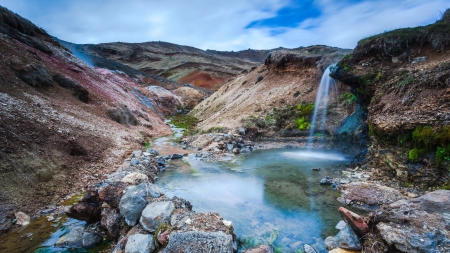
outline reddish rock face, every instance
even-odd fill
[[[119,206],[119,202],[123,194],[123,191],[127,185],[126,183],[119,181],[110,184],[106,186],[99,191],[99,197],[101,201],[106,203],[110,206],[115,208]]]
[[[78,203],[72,206],[67,213],[68,216],[77,219],[87,221],[88,223],[92,223],[100,220],[101,216],[101,207],[100,200],[97,188],[91,187],[85,194]]]
[[[350,225],[357,234],[362,235],[363,235],[369,232],[369,229],[362,217],[355,213],[350,211],[344,207],[340,207],[338,210],[341,216],[346,223]]]

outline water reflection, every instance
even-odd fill
[[[237,161],[228,163],[210,164],[197,160],[192,157],[183,161],[174,161],[164,174],[160,176],[159,186],[170,196],[176,195],[189,200],[193,205],[195,211],[201,212],[218,211],[225,219],[233,220],[238,237],[252,238],[263,243],[275,239],[273,243],[283,248],[284,252],[295,251],[295,247],[304,243],[313,244],[322,241],[325,236],[332,235],[337,232],[334,227],[340,219],[337,211],[339,204],[336,200],[337,194],[328,186],[319,185],[320,179],[326,175],[332,175],[339,170],[338,165],[343,165],[347,161],[346,157],[340,154],[323,152],[316,152],[297,150],[264,150],[240,157]],[[321,171],[312,171],[311,168],[321,167]]]

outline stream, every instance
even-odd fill
[[[319,181],[325,176],[339,175],[351,157],[335,152],[318,150],[296,149],[274,149],[270,150],[257,150],[249,154],[242,154],[227,162],[207,163],[200,160],[194,154],[190,154],[181,160],[174,160],[170,162],[165,172],[160,175],[157,184],[168,197],[176,196],[189,200],[193,205],[194,212],[217,212],[227,220],[232,221],[235,228],[235,233],[239,239],[242,249],[261,243],[272,243],[279,252],[295,252],[305,244],[315,245],[316,249],[327,252],[324,248],[324,240],[327,236],[334,235],[339,231],[334,227],[342,219],[337,211],[341,204],[335,199],[340,195],[328,186],[319,185]],[[166,148],[171,143],[173,150],[178,148],[173,142],[182,132],[175,128],[175,136],[164,140]],[[320,167],[320,171],[311,170]]]

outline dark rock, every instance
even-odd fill
[[[352,226],[346,225],[335,237],[335,242],[338,247],[349,250],[359,250],[363,247],[362,246],[357,235],[354,232],[351,227]]]
[[[313,171],[320,171],[321,169],[317,167],[315,168],[310,169]]]
[[[242,252],[245,253],[274,253],[274,249],[272,245],[268,244],[263,244],[251,248],[244,251]]]
[[[171,160],[176,159],[180,159],[184,156],[183,155],[177,154],[173,154],[170,159],[173,159]]]
[[[241,152],[240,148],[235,148],[231,151],[235,154],[240,154],[240,150]]]
[[[155,202],[148,204],[142,212],[142,215],[139,222],[142,227],[146,230],[152,233],[156,231],[161,224],[168,222],[171,215],[175,208],[174,204],[170,201],[166,201],[162,202]]]
[[[102,209],[101,220],[101,224],[107,231],[108,235],[111,239],[115,239],[119,238],[120,235],[121,225],[123,218],[117,209],[111,208],[104,208]]]
[[[99,197],[101,201],[106,203],[110,206],[115,208],[119,206],[119,202],[123,194],[123,192],[127,185],[126,183],[120,181],[116,181],[100,189],[99,193]]]
[[[115,107],[107,110],[107,115],[114,121],[125,126],[132,125],[134,126],[138,124],[138,120],[137,119],[132,113],[127,106],[123,104],[120,104]]]
[[[136,234],[129,236],[129,237],[125,247],[125,253],[151,253],[155,251],[156,249],[156,245],[155,247],[153,236],[148,234]]]
[[[449,213],[450,201],[450,190],[438,190],[426,194],[414,199],[412,202],[419,206],[424,210],[429,213]]]
[[[159,171],[160,172],[166,171],[164,170],[166,169],[165,166],[157,166],[157,167]]]
[[[79,201],[78,203],[74,205],[68,210],[67,215],[70,217],[81,220],[87,221],[88,223],[92,223],[100,220],[101,216],[101,206],[97,188],[92,186],[84,195]]]
[[[238,127],[238,133],[241,135],[245,135],[246,133],[246,132],[245,128],[240,127],[239,129]]]
[[[177,233],[172,233],[168,244],[163,253],[200,252],[233,253],[233,239],[231,235],[228,235],[222,232],[210,232],[191,231],[187,232]]]
[[[165,161],[164,157],[159,157],[157,161],[157,162],[159,166],[164,166],[166,163],[166,159]]]
[[[16,72],[16,76],[23,81],[29,85],[36,88],[52,86],[53,81],[52,77],[48,71],[44,66],[31,64],[26,66],[22,69],[21,69]]]
[[[60,74],[54,74],[53,79],[56,83],[62,87],[73,90],[72,91],[74,96],[79,100],[86,103],[89,101],[89,92],[77,82],[64,76]]]
[[[94,233],[84,232],[82,238],[82,247],[85,248],[90,248],[95,246],[101,242],[102,242],[103,238],[98,234]]]
[[[140,161],[138,159],[134,158],[132,158],[130,162],[130,164],[135,165],[141,164],[140,163]]]
[[[263,76],[259,75],[261,76],[258,76],[255,82],[255,84],[261,81],[262,79],[263,81]]]

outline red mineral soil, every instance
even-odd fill
[[[199,70],[195,70],[180,79],[179,78],[179,82],[188,83],[192,84],[196,86],[205,88],[210,89],[215,89],[225,83],[226,79],[224,77],[216,76],[210,74]]]

